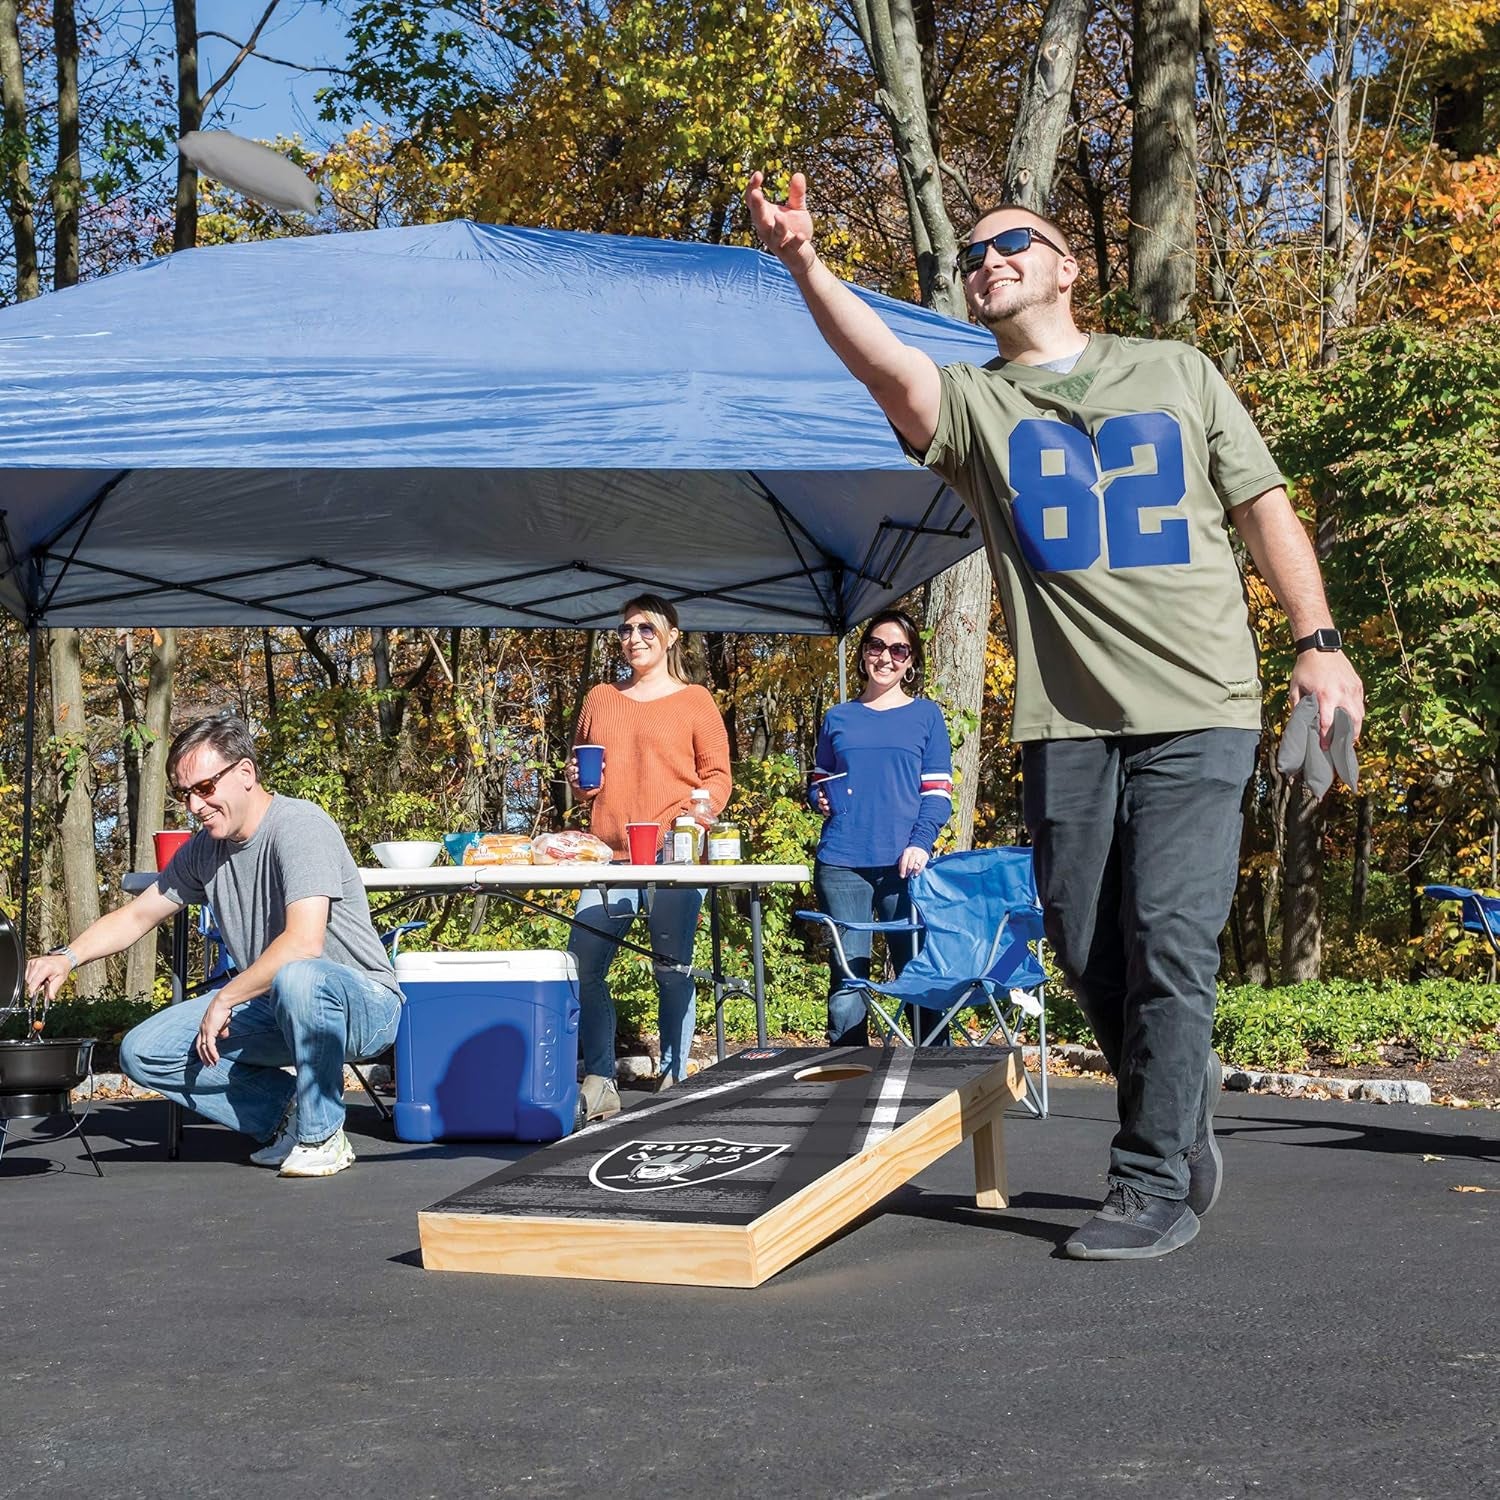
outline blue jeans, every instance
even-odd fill
[[[120,1046],[121,1070],[136,1083],[201,1114],[264,1142],[273,1138],[289,1100],[296,1096],[298,1140],[309,1143],[323,1142],[344,1126],[343,1067],[345,1060],[357,1061],[379,1054],[395,1040],[402,1001],[395,992],[347,966],[320,958],[291,961],[276,973],[268,993],[236,1007],[230,1019],[228,1036],[218,1041],[219,1062],[208,1067],[196,1055],[195,1040],[212,995],[163,1008],[127,1033]],[[295,1065],[295,1079],[282,1070]]]
[[[1199,1132],[1217,992],[1218,940],[1227,920],[1238,875],[1242,793],[1253,768],[1258,734],[1250,730],[1212,729],[1184,733],[1033,742],[1022,745],[1023,798],[1046,934],[1116,1078],[1119,1130],[1111,1144],[1110,1181],[1179,1201],[1187,1192],[1186,1154]]]
[[[813,882],[819,909],[839,922],[910,921],[912,909],[906,879],[898,875],[896,867],[845,867],[816,863]],[[828,1036],[831,1046],[864,1046],[869,1044],[867,1002],[864,990],[846,981],[837,969],[836,959],[831,958],[828,1003]],[[869,979],[872,933],[842,930],[839,934],[850,971],[857,979]],[[915,935],[888,934],[887,948],[895,974],[899,974],[916,951]],[[920,1037],[926,1037],[941,1019],[941,1011],[908,1006],[908,1017]],[[946,1030],[933,1043],[947,1043]]]
[[[640,910],[641,890],[637,887],[609,889],[608,902],[597,888],[581,892],[568,945],[578,964],[581,1013],[580,1042],[585,1074],[615,1078],[616,1011],[606,979],[611,963]],[[684,1078],[695,1028],[695,985],[690,970],[698,917],[704,897],[703,889],[664,887],[655,889],[648,914],[650,948],[660,957],[652,962],[659,996],[660,1072]]]

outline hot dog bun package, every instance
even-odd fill
[[[609,845],[594,835],[579,830],[565,830],[540,835],[532,841],[532,863],[540,864],[609,864],[614,856]]]
[[[471,841],[464,851],[463,862],[465,866],[510,865],[526,865],[532,862],[534,841],[530,836],[514,834],[482,834]]]

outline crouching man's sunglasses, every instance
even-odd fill
[[[1029,248],[1034,241],[1039,242],[1066,259],[1068,252],[1039,232],[1026,225],[1006,229],[987,239],[976,241],[965,246],[958,256],[958,268],[962,276],[973,274],[983,266],[987,252],[992,246],[1001,257],[1018,255]]]

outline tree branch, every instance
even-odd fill
[[[240,46],[240,50],[221,76],[201,94],[200,105],[206,105],[213,96],[233,75],[246,57],[252,54],[255,44],[260,34],[279,4],[279,0],[268,0],[267,6],[246,42]],[[232,43],[233,38],[224,38]]]

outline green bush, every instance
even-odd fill
[[[1214,1040],[1222,1056],[1244,1066],[1284,1069],[1305,1065],[1312,1053],[1340,1065],[1379,1062],[1381,1045],[1410,1046],[1422,1058],[1450,1057],[1466,1046],[1500,1051],[1500,986],[1446,979],[1413,983],[1378,984],[1333,980],[1269,989],[1251,985],[1221,989]]]

